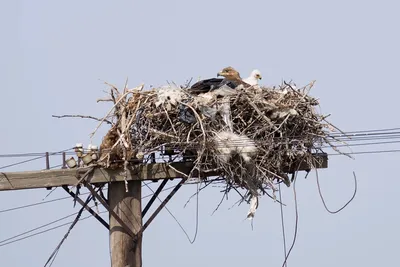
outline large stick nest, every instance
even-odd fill
[[[329,124],[316,110],[318,100],[308,95],[313,83],[297,90],[286,83],[275,88],[254,86],[247,89],[238,88],[234,90],[226,87],[210,92],[201,94],[191,94],[189,90],[172,84],[161,88],[144,91],[143,86],[133,89],[120,92],[113,85],[110,93],[114,106],[103,120],[112,121],[112,126],[100,145],[101,155],[100,161],[108,167],[127,167],[133,159],[145,160],[148,154],[165,149],[174,150],[177,154],[174,160],[193,160],[195,168],[188,178],[193,178],[194,173],[218,172],[220,177],[224,178],[229,186],[245,188],[252,195],[266,194],[266,189],[275,189],[273,183],[283,181],[289,186],[290,182],[286,171],[303,160],[313,165],[313,154],[323,143],[328,143]]]

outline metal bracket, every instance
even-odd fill
[[[168,181],[168,179],[166,179],[162,181],[162,182],[147,204],[146,205],[142,212],[142,218],[144,217],[147,212],[150,208],[153,203],[160,193],[165,186]]]
[[[80,178],[77,174],[77,179],[84,184],[84,185],[91,193],[106,209],[116,220],[126,231],[131,238],[136,239],[136,236],[132,231],[122,220],[109,206],[107,202],[95,191],[91,184],[86,181],[85,176],[87,176],[91,174],[95,167],[93,167],[85,173],[84,177]]]
[[[69,190],[68,186],[65,185],[61,187],[79,203],[91,214],[104,226],[108,229],[109,229],[109,224],[102,218],[91,208],[84,204],[86,203],[75,194],[71,191]]]
[[[140,236],[144,231],[150,224],[158,214],[166,205],[169,201],[180,188],[186,181],[187,179],[185,178],[183,179],[182,179],[170,193],[164,200],[160,205],[154,212],[142,227],[137,233],[137,236]],[[136,238],[133,240],[136,241]]]
[[[87,187],[94,197],[99,200],[99,201],[107,210],[117,221],[120,225],[124,228],[131,238],[135,239],[136,237],[136,236],[131,230],[122,220],[109,206],[106,202],[93,188],[89,183],[84,180],[83,179],[83,184]]]

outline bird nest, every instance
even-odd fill
[[[101,156],[99,162],[110,168],[127,166],[133,162],[144,162],[149,155],[161,151],[173,151],[174,161],[192,161],[194,166],[190,174],[183,174],[189,178],[197,178],[201,174],[213,174],[225,180],[229,188],[244,188],[250,196],[257,196],[271,190],[275,191],[276,182],[283,182],[289,186],[290,180],[287,174],[294,171],[301,162],[306,162],[312,168],[315,163],[314,151],[319,151],[322,144],[329,144],[328,137],[331,125],[316,110],[319,101],[308,94],[314,83],[297,89],[285,83],[273,88],[255,86],[234,89],[224,86],[212,91],[203,93],[192,93],[188,87],[177,86],[173,84],[150,90],[143,90],[143,85],[120,93],[116,87],[111,86],[110,96],[114,106],[103,120],[112,124],[100,147]]]

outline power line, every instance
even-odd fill
[[[286,258],[287,253],[286,238],[285,229],[284,220],[284,216],[282,200],[281,185],[281,183],[278,183],[278,187],[280,207],[281,223],[282,232],[283,244],[284,257]],[[284,266],[287,267],[287,262],[285,262]]]
[[[51,267],[55,259],[58,254],[58,252],[62,245],[69,235],[70,233],[81,217],[82,214],[85,208],[91,200],[92,198],[91,194],[84,203],[81,208],[78,212],[76,217],[70,226],[67,232],[57,246],[53,252],[50,256],[48,260],[45,264],[44,266],[46,267],[49,262]],[[101,189],[97,190],[100,191]]]
[[[330,136],[336,138],[342,138],[349,139],[349,137],[359,137],[387,135],[397,135],[400,139],[400,128],[385,128],[381,129],[362,130],[354,131],[349,131],[341,133],[331,133]],[[47,152],[31,152],[29,153],[20,153],[0,154],[0,158],[24,157],[45,157]],[[55,152],[49,152],[49,156],[61,155],[65,152],[68,155],[74,155],[76,152],[66,152],[74,149],[72,148],[69,149]],[[285,139],[288,137],[274,137],[274,139]],[[292,136],[294,138],[298,138],[302,136]]]
[[[0,167],[0,169],[3,169],[19,165],[25,163],[33,161],[46,157],[46,152],[44,155],[36,157],[35,158],[22,161],[14,163]],[[72,148],[68,148],[70,149],[62,150],[63,151],[49,153],[49,155],[53,155],[57,153],[60,153],[68,151],[74,149]]]
[[[4,243],[8,241],[24,235],[35,231],[43,228],[52,224],[59,222],[75,215],[79,213],[77,212],[65,216],[58,219],[45,224],[31,229],[22,233],[18,234],[0,241],[0,246],[6,245],[2,243]],[[5,244],[13,243],[14,242],[9,242]],[[23,239],[19,239],[17,240],[22,240],[26,238],[21,238]],[[45,230],[44,232],[46,232]],[[32,236],[34,236],[33,234]]]
[[[352,202],[355,197],[357,193],[357,180],[355,172],[353,170],[354,184],[354,189],[352,197],[340,208],[337,210],[333,211],[329,209],[326,203],[325,199],[322,194],[320,185],[319,181],[319,177],[317,169],[316,170],[316,179],[318,190],[320,197],[325,209],[330,213],[333,214],[335,214],[341,211]]]
[[[344,145],[346,144],[339,145],[335,145],[336,148],[341,147],[346,147],[363,146],[376,145],[380,145],[391,144],[400,143],[400,141],[384,141],[382,142],[378,142],[362,143],[350,144]],[[321,148],[332,148],[329,146],[321,146],[323,147],[318,147]]]
[[[6,243],[1,243],[0,241],[0,247],[4,246],[20,241],[24,240],[31,237],[45,233],[62,227],[65,226],[69,225],[74,221],[71,221],[66,223],[50,228],[49,228],[45,230],[32,234],[28,236],[23,237],[12,241],[10,241]],[[89,215],[87,216],[79,219],[79,221],[81,221],[87,219],[94,216],[90,215]],[[108,211],[101,211],[103,212],[99,212],[98,214],[106,213]],[[74,215],[78,213],[73,214]]]
[[[400,149],[396,149],[392,150],[383,150],[371,151],[367,151],[353,152],[345,153],[348,155],[355,155],[370,154],[374,154],[391,153],[396,153],[400,152]],[[334,156],[341,155],[343,154],[337,153],[331,153],[333,154],[328,154],[328,156]]]
[[[65,196],[67,197],[62,197],[46,201],[42,201],[30,204],[23,205],[5,209],[1,210],[0,209],[0,213],[4,213],[13,211],[26,208],[37,206],[54,202],[64,200],[70,199],[72,197],[70,196]],[[89,194],[91,192],[87,192],[79,194],[80,196]],[[143,188],[146,185],[151,184],[149,183],[142,185]],[[171,187],[170,187],[163,190],[163,191],[173,188]],[[144,198],[151,196],[150,194],[149,196],[145,196]],[[104,188],[103,190],[104,190],[108,188]]]
[[[0,154],[0,158],[7,158],[24,157],[30,157],[45,156],[46,154],[46,152],[35,152],[33,153],[22,153],[4,154]],[[49,156],[58,156],[63,154],[64,153],[67,155],[73,155],[76,153],[74,152],[69,152],[65,151],[63,152],[49,152]]]
[[[46,201],[42,201],[30,204],[23,205],[5,209],[1,210],[0,209],[0,213],[4,213],[27,208],[37,206],[54,202],[64,200],[71,199],[71,196],[65,196],[67,197],[62,197]],[[161,192],[168,190],[174,187],[175,186],[171,186],[162,190]],[[86,193],[81,193],[79,194],[80,196],[90,194],[90,192],[84,192]],[[142,198],[142,199],[147,198],[152,196],[152,194],[150,194],[143,197]],[[143,183],[142,187],[149,185],[151,182],[147,183]],[[189,183],[186,185],[192,184],[194,183]],[[106,189],[108,188],[104,188],[104,190]]]
[[[53,230],[57,229],[64,226],[71,224],[73,221],[56,226],[24,237],[14,240],[12,240],[16,238],[27,234],[43,228],[53,224],[61,221],[78,214],[78,212],[74,212],[76,213],[73,213],[58,219],[45,224],[34,228],[24,232],[0,241],[0,247],[19,241],[24,240],[31,237]],[[22,207],[18,207],[11,209],[2,211],[4,212],[21,208],[24,208]],[[175,185],[170,187],[161,190],[164,191],[171,189],[175,187]],[[152,194],[142,197],[142,199],[147,198],[153,195],[154,194]],[[79,219],[82,220],[89,218],[93,215],[89,215],[89,216]],[[102,211],[104,212],[100,212],[97,214],[101,214],[107,212],[108,211]],[[91,208],[95,207],[96,206],[91,206]],[[37,204],[39,203],[35,203],[33,204]],[[66,197],[69,198],[71,197]],[[26,205],[29,206],[31,205]]]
[[[193,244],[195,240],[197,235],[198,225],[198,197],[197,199],[196,216],[196,231],[193,240],[191,240],[187,232],[182,225],[178,220],[168,208],[167,206],[164,207],[171,216],[175,221],[181,229],[186,236],[188,240],[191,244]],[[150,186],[146,185],[153,194],[153,196],[155,192],[154,191]],[[163,201],[157,196],[157,199],[161,202]],[[169,188],[162,190],[161,192],[168,189]],[[172,186],[171,188],[175,187],[176,186]]]
[[[72,197],[68,196],[66,197],[56,198],[56,199],[45,201],[38,202],[21,206],[19,206],[11,208],[0,210],[0,213],[3,213],[17,210],[26,208],[40,205],[45,204],[51,203],[54,202],[71,198]]]
[[[379,132],[379,131],[383,132],[390,131],[400,130],[400,128],[385,128],[381,129],[377,129],[363,130],[349,131],[343,132],[347,134],[357,133],[374,132]]]
[[[332,139],[332,143],[343,142],[347,142],[368,141],[385,140],[389,140],[400,139],[400,135],[396,135],[394,136],[382,136],[364,137],[352,138],[354,139],[338,138]],[[400,140],[396,141],[378,142],[373,143],[357,144],[349,144],[335,145],[335,147],[345,147],[360,146],[364,146],[382,144],[389,144],[400,143]],[[3,169],[19,165],[40,159],[46,157],[45,156],[34,157],[36,158],[29,159],[11,164],[0,167],[0,169]],[[249,145],[247,143],[238,141],[231,142],[231,146],[238,146],[245,147]],[[273,145],[279,145],[290,144],[293,142],[278,142]],[[63,164],[59,164],[51,167],[50,169],[54,169],[63,166]],[[318,149],[330,148],[330,146],[323,146],[315,148]],[[155,158],[157,160],[163,159],[166,157],[162,155]],[[200,146],[192,145],[191,144],[190,148],[194,149]]]
[[[395,131],[393,132],[367,132],[345,133],[334,133],[330,134],[330,136],[341,137],[341,136],[345,137],[360,136],[366,136],[383,135],[387,135],[400,134],[400,131]]]

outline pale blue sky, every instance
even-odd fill
[[[192,77],[214,77],[221,68],[232,65],[246,77],[254,67],[261,70],[264,84],[273,85],[292,78],[299,86],[317,79],[312,95],[320,99],[323,113],[332,113],[330,120],[344,130],[358,130],[397,127],[398,81],[400,54],[398,1],[320,1],[314,0],[292,1],[210,1],[122,1],[4,1],[0,2],[2,36],[0,46],[1,109],[3,116],[0,137],[0,154],[62,150],[80,142],[87,144],[95,123],[81,120],[59,120],[51,118],[52,114],[78,113],[102,116],[110,106],[96,103],[96,99],[103,96],[104,81],[122,86],[127,76],[131,87],[143,82],[148,86],[164,85],[167,80],[182,83]],[[398,210],[400,181],[396,175],[399,154],[359,155],[355,161],[335,156],[329,159],[329,169],[320,172],[321,183],[328,203],[332,208],[338,208],[352,195],[351,171],[356,170],[359,180],[359,192],[353,203],[338,215],[330,215],[324,209],[318,195],[314,173],[306,180],[300,178],[297,184],[300,217],[297,243],[289,259],[289,266],[377,266],[396,265],[400,217]],[[283,258],[279,206],[266,197],[261,200],[252,231],[248,222],[242,222],[248,207],[244,205],[227,210],[237,198],[233,196],[214,216],[210,216],[222,196],[216,188],[200,194],[200,223],[197,241],[192,246],[168,213],[164,210],[144,234],[143,260],[144,266],[241,266],[281,266]],[[53,266],[109,266],[108,233],[94,218],[79,223],[62,248]],[[0,248],[0,266],[42,266],[67,229],[62,228],[57,230]],[[72,206],[72,201],[67,200],[19,211],[0,214],[0,240],[76,211]],[[195,201],[183,210],[186,200],[196,190],[194,186],[185,186],[168,206],[188,231],[193,235],[195,223]],[[49,191],[43,190],[0,192],[0,209],[40,201]],[[284,191],[286,224],[289,244],[293,233],[294,221],[294,206],[291,188]],[[8,169],[14,171],[44,168],[43,161]],[[59,188],[48,199],[66,196]],[[1,166],[16,160],[0,159]],[[95,141],[100,142],[101,134]]]

